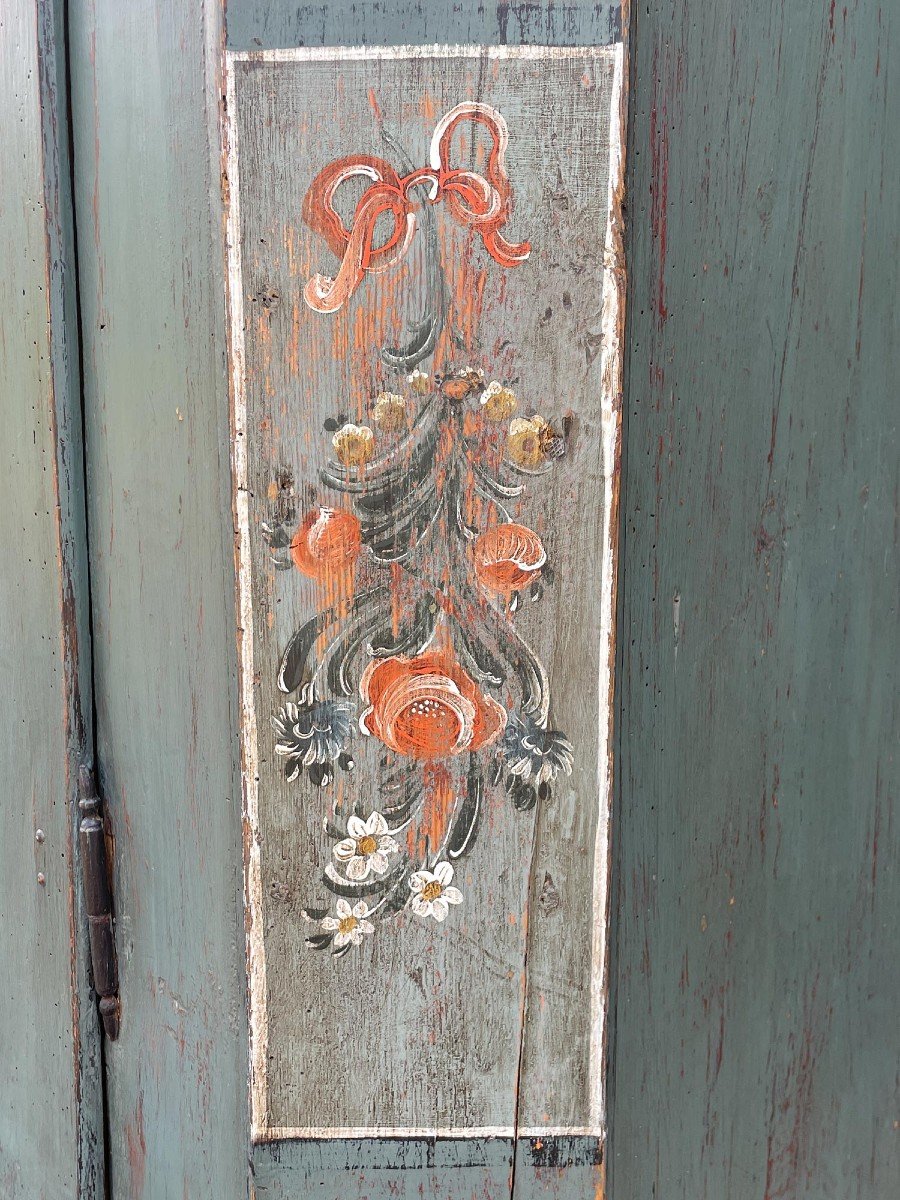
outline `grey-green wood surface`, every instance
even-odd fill
[[[257,1121],[280,1130],[306,1130],[589,1129],[598,1122],[600,1076],[590,1059],[601,1014],[592,990],[592,957],[606,917],[596,899],[595,850],[603,805],[598,778],[598,739],[608,724],[608,690],[599,671],[609,652],[600,630],[608,560],[597,548],[605,498],[603,362],[598,351],[606,254],[600,234],[608,222],[611,117],[617,48],[558,57],[486,61],[477,53],[450,58],[235,63],[232,195],[240,194],[244,344],[249,527],[243,553],[252,576],[254,731],[251,751],[256,767],[262,900],[254,935],[266,948],[255,1002],[266,1010],[266,1059],[258,1068],[266,1099]],[[322,789],[305,774],[288,782],[270,721],[287,699],[276,684],[281,656],[294,633],[324,604],[320,586],[296,570],[277,571],[262,532],[288,494],[296,497],[291,533],[312,503],[352,504],[319,478],[334,450],[322,423],[340,408],[371,426],[373,398],[386,388],[403,390],[413,412],[423,401],[406,386],[407,371],[385,368],[377,347],[402,344],[406,330],[434,300],[432,279],[415,260],[421,236],[398,268],[369,276],[340,314],[316,313],[303,300],[303,288],[312,269],[333,269],[326,243],[300,220],[304,195],[319,169],[349,153],[407,154],[411,163],[424,162],[435,121],[467,99],[499,110],[510,129],[506,165],[516,201],[508,235],[533,245],[528,262],[505,270],[439,204],[435,210],[448,290],[479,295],[446,318],[461,344],[449,362],[471,362],[515,386],[521,415],[537,411],[560,428],[565,413],[573,426],[567,453],[545,477],[526,479],[523,499],[507,501],[510,517],[539,531],[555,576],[538,603],[523,604],[514,627],[547,670],[551,728],[564,730],[575,750],[572,776],[561,775],[532,813],[517,812],[502,784],[485,788],[480,833],[455,868],[464,903],[441,928],[408,912],[376,922],[374,934],[342,960],[309,948],[304,908],[334,904],[322,878],[334,845],[324,821],[339,825],[356,803],[378,812],[392,802],[382,784],[409,765],[372,738],[351,738],[354,773]],[[440,521],[394,578],[441,577],[452,531]],[[365,552],[358,563],[357,594],[392,578]],[[476,638],[502,655],[503,635],[484,615],[471,617]],[[446,371],[449,352],[442,343],[420,363],[425,372]],[[348,670],[355,725],[364,648]],[[469,758],[462,755],[451,786],[462,792]],[[376,104],[393,141],[384,146],[371,107]],[[548,875],[556,894],[552,906],[538,900]],[[377,634],[379,615],[370,611],[363,633]],[[340,121],[334,121],[332,95],[341,91]],[[379,429],[379,452],[395,444]]]
[[[219,120],[223,34],[220,7],[181,0],[134,0],[127,5],[104,1],[70,8],[76,203],[79,236],[99,769],[116,840],[116,896],[123,1018],[120,1040],[108,1050],[109,1154],[113,1197],[244,1196],[253,1171],[264,1185],[294,1196],[413,1196],[430,1179],[428,1163],[468,1160],[472,1149],[452,1143],[424,1153],[425,1174],[389,1164],[373,1180],[356,1169],[345,1143],[320,1143],[292,1177],[266,1146],[250,1165],[234,593]],[[475,1163],[476,1186],[485,1196],[508,1196],[514,1169],[519,1196],[558,1194],[564,1180],[599,1180],[595,1144],[513,1164],[512,1148],[499,1143]]]
[[[61,7],[49,1],[9,0],[0,11],[0,278],[0,408],[3,418],[3,471],[0,480],[0,676],[0,771],[3,817],[0,850],[0,1195],[5,1200],[98,1200],[104,1194],[99,1032],[96,1009],[89,987],[84,925],[74,852],[77,767],[89,744],[91,725],[89,646],[77,344]]]
[[[629,190],[629,288],[621,581],[617,819],[609,1192],[613,1200],[886,1200],[900,1189],[900,1020],[898,785],[898,386],[900,355],[900,8],[888,4],[662,0],[633,6]]]
[[[898,922],[896,787],[898,240],[898,19],[889,5],[666,0],[633,8],[629,172],[629,362],[620,597],[619,729],[609,1195],[617,1200],[890,1197],[900,1176],[896,930]],[[246,1070],[227,423],[217,117],[219,10],[178,0],[104,1],[72,8],[79,224],[83,251],[101,754],[119,846],[118,898],[126,1023],[110,1063],[113,1196],[244,1196],[247,1187]],[[346,1147],[323,1146],[318,1175],[306,1157],[295,1185],[271,1148],[256,1173],[271,1195],[379,1195],[397,1179],[361,1171]]]
[[[218,54],[221,42],[218,10],[189,0],[104,0],[69,6],[76,207],[79,243],[99,774],[116,842],[117,937],[123,1010],[120,1038],[107,1052],[111,1189],[115,1198],[243,1197],[247,1188],[247,1084],[239,781],[236,774],[236,662],[224,331],[224,291],[218,151]]]

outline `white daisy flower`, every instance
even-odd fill
[[[360,945],[364,935],[372,934],[375,930],[372,922],[366,919],[369,915],[368,905],[362,900],[352,907],[346,899],[340,897],[336,902],[336,916],[327,916],[321,920],[321,927],[324,931],[335,933],[334,942],[335,949],[340,949],[350,943],[356,946]]]
[[[450,906],[462,903],[463,895],[459,889],[450,885],[454,874],[454,869],[448,862],[437,864],[433,873],[423,869],[410,876],[409,885],[413,892],[411,905],[414,913],[423,917],[432,916],[439,922],[444,922]]]
[[[399,852],[400,846],[390,834],[388,823],[381,813],[373,812],[365,822],[355,815],[351,816],[347,823],[348,837],[338,842],[334,847],[334,856],[339,862],[345,863],[346,878],[357,882],[367,879],[371,873],[384,876],[388,869],[388,854]]]

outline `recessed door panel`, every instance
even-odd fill
[[[621,45],[599,49],[422,47],[229,53],[227,65],[228,232],[235,499],[238,550],[253,1125],[255,1138],[601,1136],[610,702],[621,289],[619,210]]]

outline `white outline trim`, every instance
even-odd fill
[[[250,1042],[250,1091],[251,1137],[255,1139],[266,1130],[265,1119],[268,1109],[266,1068],[268,1041],[265,944],[262,925],[263,915],[258,812],[258,742],[253,686],[253,636],[252,583],[249,532],[249,489],[246,417],[244,311],[237,133],[232,119],[236,111],[235,79],[226,55],[226,109],[224,125],[228,190],[226,229],[227,270],[232,396],[232,461],[234,507],[238,536],[236,543],[241,728],[240,733],[244,809],[243,828],[245,879],[245,916]]]
[[[605,1137],[604,1112],[605,1021],[607,1005],[609,866],[609,830],[612,784],[609,755],[611,712],[600,709],[609,719],[600,723],[598,751],[599,810],[594,851],[594,880],[591,958],[590,1124],[581,1126],[390,1127],[284,1127],[267,1125],[268,1102],[266,1068],[268,1041],[265,953],[258,816],[257,729],[253,683],[252,579],[249,546],[249,505],[246,414],[244,318],[235,75],[234,64],[480,57],[500,60],[614,57],[610,131],[610,183],[602,307],[603,344],[601,397],[602,463],[604,486],[603,567],[601,607],[599,697],[609,696],[615,638],[613,581],[615,576],[612,515],[619,431],[622,360],[618,332],[622,310],[614,272],[617,270],[612,198],[622,179],[622,111],[624,44],[619,42],[604,47],[480,46],[316,47],[225,52],[226,109],[223,121],[227,178],[226,249],[231,368],[233,495],[238,537],[236,551],[240,654],[241,749],[244,809],[246,950],[249,998],[251,1140],[256,1143],[295,1139],[432,1137],[436,1138]]]
[[[297,1140],[418,1138],[442,1140],[485,1138],[511,1139],[558,1137],[592,1137],[602,1141],[605,1132],[601,1127],[585,1126],[547,1126],[523,1127],[503,1126],[465,1127],[403,1126],[381,1126],[377,1127],[269,1127],[253,1139],[255,1144],[287,1140]]]
[[[598,697],[601,717],[598,740],[598,785],[600,805],[595,836],[593,916],[591,947],[591,1038],[589,1058],[590,1123],[602,1126],[605,1110],[605,1041],[608,994],[608,932],[610,825],[613,791],[612,757],[610,752],[614,707],[612,701],[615,660],[615,601],[616,559],[613,522],[617,512],[615,501],[617,455],[619,442],[622,379],[621,304],[617,275],[625,266],[618,260],[617,241],[621,240],[616,200],[623,184],[623,110],[624,46],[618,43],[611,95],[609,183],[601,317],[601,420],[603,496],[603,548]]]
[[[276,48],[246,51],[226,51],[227,65],[237,62],[278,63],[353,61],[359,60],[378,61],[405,59],[431,59],[484,58],[491,60],[575,59],[607,56],[623,45],[620,41],[603,46],[567,47],[527,45],[492,46],[435,44],[429,45]]]

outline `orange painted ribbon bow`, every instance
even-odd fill
[[[406,252],[417,226],[410,191],[421,184],[429,184],[428,203],[435,204],[444,197],[457,221],[478,231],[491,258],[506,268],[516,266],[529,256],[531,243],[510,244],[499,232],[511,213],[512,190],[504,165],[509,132],[501,114],[484,103],[464,102],[447,113],[434,129],[428,165],[402,177],[383,159],[368,155],[350,155],[334,161],[316,175],[303,201],[303,219],[313,231],[321,235],[342,263],[334,279],[316,272],[303,289],[307,305],[321,313],[337,312],[361,283],[367,271],[383,270],[399,262]],[[457,125],[466,119],[486,127],[492,138],[485,177],[473,171],[450,167],[452,135]],[[333,206],[335,195],[341,184],[358,175],[372,180],[357,204],[351,228],[347,229]],[[385,212],[393,216],[393,230],[380,246],[374,245],[376,221]]]

